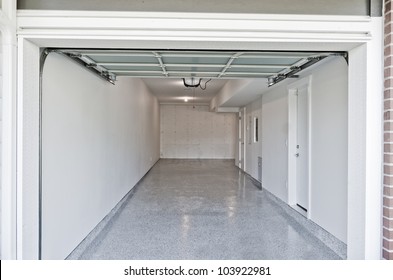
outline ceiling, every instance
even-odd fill
[[[189,102],[201,104],[208,104],[213,97],[218,93],[229,80],[236,79],[257,79],[259,84],[272,85],[289,77],[293,77],[300,71],[326,57],[337,54],[333,53],[309,52],[250,51],[203,51],[161,50],[85,49],[56,49],[55,51],[73,59],[110,82],[115,83],[117,78],[122,76],[143,78],[147,86],[157,97],[160,103],[170,103]],[[197,87],[186,87],[181,79],[190,77],[201,78],[201,85]]]

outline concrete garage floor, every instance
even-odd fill
[[[134,189],[119,205],[73,252],[67,259],[248,259],[338,259],[345,258],[345,245],[317,226],[281,202],[268,192],[259,190],[248,177],[237,168],[232,160],[160,160]]]

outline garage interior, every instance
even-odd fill
[[[277,0],[236,2],[216,0],[197,5],[193,1],[175,0],[170,3],[152,0],[130,2],[77,0],[68,1],[2,0],[0,6],[0,24],[2,45],[1,188],[1,259],[65,259],[74,248],[81,249],[81,241],[90,239],[110,216],[133,191],[134,205],[141,190],[158,191],[150,186],[143,188],[141,179],[153,180],[156,168],[163,162],[180,161],[199,162],[198,155],[214,162],[231,162],[234,169],[239,168],[249,183],[243,188],[257,197],[271,194],[271,198],[313,225],[317,225],[344,244],[347,259],[389,259],[391,235],[391,217],[387,213],[391,175],[385,172],[384,160],[391,157],[383,144],[390,121],[383,118],[389,98],[383,95],[384,23],[389,20],[390,4],[382,1],[335,0],[327,7],[324,1],[294,0],[292,5],[284,5]],[[254,52],[328,54],[347,52],[348,58],[332,56],[269,87],[277,76],[210,79],[202,76],[201,88],[185,87],[182,78],[124,77],[95,69],[93,61],[74,62],[61,53],[50,52],[40,77],[40,57],[45,48],[51,50],[110,51],[227,52],[232,54]],[[296,174],[296,163],[304,154],[309,161],[302,161],[304,179],[308,179],[311,189],[299,189]],[[163,84],[177,80],[178,86],[177,101],[161,101],[176,89]],[[306,142],[311,150],[297,151],[295,126],[304,131],[299,150]],[[186,98],[208,96],[211,89],[214,96],[198,103]],[[80,258],[92,257],[98,250],[84,250]],[[163,71],[159,67],[144,70]],[[161,64],[154,55],[154,65]],[[297,110],[303,106],[311,110]],[[225,211],[211,211],[218,215]],[[109,82],[115,77],[115,86]],[[227,138],[226,133],[236,135]],[[170,131],[184,131],[179,134]]]
[[[45,49],[46,60],[42,72],[40,227],[41,259],[83,258],[143,259],[320,259],[346,259],[347,218],[348,128],[348,68],[346,52],[215,51],[191,50]],[[213,245],[224,245],[225,250],[220,250]],[[301,191],[296,185],[305,185]],[[284,227],[288,230],[278,235]]]

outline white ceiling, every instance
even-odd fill
[[[259,78],[261,79],[253,79],[248,82],[244,87],[239,90],[224,103],[220,105],[222,106],[220,107],[240,107],[245,106],[259,98],[268,88],[267,79]]]

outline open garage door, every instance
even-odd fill
[[[197,97],[191,95],[190,99],[195,99],[200,111],[237,112],[271,87],[277,87],[283,80],[292,81],[310,66],[317,66],[329,57],[346,56],[344,52],[209,51],[153,50],[73,49],[46,49],[47,61],[43,68],[42,101],[42,156],[41,219],[42,259],[65,258],[112,208],[146,173],[160,157],[159,148],[159,104],[179,104],[184,102],[184,89],[205,91]],[[246,113],[254,110],[244,110],[244,145],[263,145],[263,134],[260,143],[252,134],[252,121],[249,128],[247,119],[255,120]],[[225,100],[218,101],[218,97],[226,87],[237,95]],[[223,125],[236,122],[223,119]],[[241,168],[250,173],[243,162]],[[88,72],[92,72],[102,79],[98,79]],[[235,139],[231,139],[233,146],[237,145]]]

